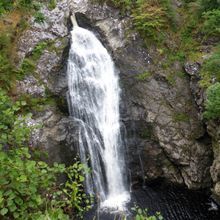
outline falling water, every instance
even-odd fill
[[[100,201],[101,207],[122,210],[130,198],[127,188],[124,155],[124,147],[121,139],[119,115],[119,99],[120,91],[118,77],[115,70],[113,61],[107,51],[93,33],[80,27],[75,24],[71,34],[71,46],[69,54],[68,67],[69,104],[70,114],[75,118],[75,123],[79,123],[79,149],[82,162],[89,165],[92,170],[91,174],[87,174],[86,179],[86,186],[89,193],[95,193],[98,197]]]

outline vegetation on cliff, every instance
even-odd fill
[[[206,89],[208,89],[208,92],[204,117],[211,119],[216,119],[220,118],[219,106],[217,101],[218,97],[213,97],[216,93],[212,94],[212,99],[209,92],[213,90],[213,86],[209,89],[207,88],[220,81],[220,59],[219,46],[220,24],[220,2],[217,0],[187,0],[179,1],[180,6],[176,6],[173,1],[167,0],[151,0],[147,1],[141,0],[125,0],[121,1],[117,0],[98,0],[102,3],[106,2],[108,4],[120,9],[123,16],[126,15],[130,16],[133,23],[133,27],[140,33],[147,47],[156,44],[160,53],[167,56],[166,61],[167,62],[162,65],[172,73],[167,76],[167,80],[173,85],[175,85],[175,77],[176,73],[172,72],[174,62],[177,61],[181,62],[182,64],[187,61],[200,61],[204,55],[201,51],[201,47],[208,44],[212,45],[213,48],[211,54],[202,64],[200,85]],[[211,116],[208,107],[212,102],[212,108],[214,108],[215,114]],[[215,85],[215,90],[219,89],[217,85]]]

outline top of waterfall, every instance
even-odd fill
[[[70,17],[73,27],[78,27],[78,25],[75,14],[72,14]]]

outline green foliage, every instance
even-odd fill
[[[0,155],[0,182],[1,188],[2,202],[0,205],[1,209],[7,210],[7,216],[12,216],[16,219],[27,219],[33,214],[37,211],[44,210],[45,208],[44,206],[46,202],[49,202],[48,193],[52,194],[49,189],[53,189],[51,188],[54,187],[54,182],[56,179],[55,174],[61,171],[59,166],[59,169],[55,167],[51,168],[45,163],[41,161],[38,162],[31,159],[31,155],[28,150],[28,148],[14,148],[6,152],[2,151]],[[45,191],[42,194],[41,191]]]
[[[137,6],[132,15],[133,17],[133,21],[136,28],[144,37],[154,39],[152,40],[159,41],[163,36],[163,30],[168,27],[167,26],[167,17],[166,10],[159,4],[157,4],[157,1],[152,0],[148,1],[141,0],[137,1]]]
[[[26,105],[26,102],[22,101],[13,102],[1,88],[0,91],[0,175],[0,219],[19,219],[26,220],[30,219],[37,220],[43,219],[68,220],[74,213],[78,218],[82,218],[83,213],[90,208],[91,199],[84,193],[83,188],[84,174],[89,171],[86,167],[78,162],[75,162],[71,167],[66,167],[62,164],[55,163],[51,166],[44,162],[34,158],[34,152],[30,152],[28,145],[28,140],[32,127],[26,125],[31,115],[22,116],[23,109]],[[65,184],[58,184],[58,179],[60,175],[65,175],[67,180]]]
[[[36,2],[32,0],[1,0],[0,5],[0,15],[1,15],[16,8],[27,9],[32,9],[34,5],[35,3],[36,5]]]
[[[55,220],[69,219],[69,216],[73,215],[72,213],[76,214],[78,218],[82,218],[84,212],[91,208],[90,207],[91,199],[83,192],[83,179],[84,181],[83,173],[86,172],[83,165],[78,162],[66,169],[64,165],[55,163],[52,167],[42,161],[36,161],[32,159],[28,148],[14,148],[6,152],[2,151],[0,153],[0,211],[0,216],[13,216],[13,219],[46,219],[46,215]],[[57,185],[57,179],[60,174],[67,174],[68,180],[64,185]]]
[[[202,28],[202,32],[208,36],[219,36],[220,34],[220,9],[214,9],[216,10],[207,11],[209,12],[204,12],[202,16],[204,20],[204,23]]]
[[[209,59],[208,59],[203,63],[201,71],[201,75],[202,79],[200,81],[200,85],[203,87],[207,88],[212,84],[213,80],[219,82],[220,82],[220,46],[217,47],[217,48]]]
[[[136,213],[135,218],[135,220],[162,220],[164,219],[160,213],[161,212],[156,212],[156,214],[155,215],[151,215],[148,213],[148,209],[142,209],[137,206],[136,206],[133,208],[131,209]]]
[[[199,2],[201,6],[202,11],[207,11],[215,9],[220,9],[220,1],[218,0],[199,0]]]
[[[9,89],[11,85],[11,82],[13,78],[14,73],[14,69],[12,65],[6,55],[2,53],[0,53],[0,83],[1,87],[5,89]]]
[[[27,139],[31,131],[31,128],[25,125],[25,120],[31,115],[27,115],[26,117],[17,117],[16,114],[20,111],[22,106],[26,105],[26,103],[21,101],[22,102],[15,102],[14,104],[2,89],[0,89],[0,145],[4,147],[13,146],[17,147],[25,145]]]
[[[207,90],[207,99],[205,103],[205,108],[204,117],[207,119],[219,119],[220,117],[220,83],[218,82],[213,85],[210,86]]]
[[[174,73],[173,72],[169,73],[167,76],[166,74],[166,79],[170,85],[174,86],[176,82]]]
[[[48,8],[51,10],[55,9],[57,4],[57,1],[55,0],[50,0],[49,3]]]
[[[35,71],[35,64],[31,59],[27,58],[26,57],[23,61],[21,66],[18,72],[19,72],[19,76],[17,76],[18,81],[19,80],[21,80],[25,77],[23,76],[29,75]]]
[[[34,60],[38,60],[42,54],[45,49],[47,48],[48,44],[46,41],[41,41],[43,42],[38,43],[35,47],[32,52],[32,59]]]
[[[34,15],[35,21],[37,23],[43,23],[45,20],[44,14],[41,12],[37,11]]]
[[[0,15],[1,15],[7,11],[11,10],[13,7],[13,2],[15,1],[11,0],[1,0],[0,3]]]
[[[19,0],[15,1],[17,0],[13,1],[15,2],[21,7],[27,8],[31,6],[33,2],[33,0]]]
[[[111,0],[111,3],[115,4],[113,5],[120,8],[121,8],[122,12],[125,13],[126,11],[130,11],[132,9],[133,3],[135,1],[129,0]]]
[[[133,23],[135,27],[141,34],[145,39],[156,41],[158,42],[164,39],[165,33],[169,27],[175,27],[175,14],[173,9],[171,5],[171,0],[147,0],[149,1],[141,0],[121,0],[123,1],[117,0],[97,0],[102,3],[106,2],[109,4],[119,8],[124,15],[127,12],[132,15]]]
[[[139,73],[136,77],[136,79],[137,79],[142,81],[147,79],[151,77],[152,75],[153,74],[149,72],[145,72],[140,74]]]
[[[63,191],[67,199],[64,203],[65,206],[69,206],[67,207],[72,209],[70,209],[71,213],[73,209],[77,215],[79,218],[83,218],[83,214],[91,208],[92,198],[93,197],[88,197],[85,193],[83,189],[83,184],[85,179],[84,177],[87,172],[89,172],[89,170],[85,165],[80,163],[76,161],[73,165],[68,167],[65,171],[66,175],[67,175],[68,179],[65,184]]]
[[[173,118],[175,122],[188,122],[189,120],[189,116],[185,113],[176,113]]]

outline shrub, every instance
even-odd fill
[[[202,28],[202,32],[206,34],[208,36],[219,36],[220,34],[220,9],[216,9],[211,11],[205,12],[204,12],[202,16],[204,20],[204,23]]]
[[[23,101],[18,101],[14,103],[12,101],[1,88],[0,90],[0,113],[1,111],[0,118],[0,145],[3,147],[11,147],[9,146],[19,147],[24,145],[27,144],[26,140],[27,140],[31,131],[31,128],[26,126],[25,122],[30,115],[24,116],[19,116],[18,118],[17,114],[21,111],[21,107],[27,104]]]
[[[220,1],[218,0],[199,0],[199,2],[201,6],[202,11],[206,11],[214,9],[220,8]]]
[[[11,87],[12,79],[13,81],[13,76],[15,72],[14,73],[14,69],[8,58],[5,54],[1,53],[0,54],[0,82],[1,88],[8,89]]]
[[[13,7],[13,2],[15,1],[11,0],[1,0],[0,5],[0,15],[6,12],[7,11],[11,10]]]
[[[134,11],[132,15],[133,17],[133,21],[136,28],[144,37],[147,37],[152,39],[156,41],[160,40],[163,34],[163,30],[167,27],[167,22],[166,17],[167,19],[166,10],[156,1],[150,0],[152,1],[146,2],[142,0],[141,0],[137,2],[137,7]]]
[[[214,80],[220,82],[220,47],[218,46],[216,50],[211,57],[204,62],[202,66],[201,72],[201,76],[202,78],[200,82],[200,84],[201,86],[206,88],[210,86]]]
[[[84,165],[83,165],[76,161],[72,166],[66,168],[65,165],[55,163],[51,166],[44,162],[34,158],[34,152],[30,152],[28,145],[29,134],[33,128],[27,126],[27,120],[29,116],[21,116],[22,108],[27,104],[23,101],[18,101],[14,103],[1,88],[0,90],[0,176],[0,218],[11,219],[32,219],[36,220],[43,219],[66,220],[75,213],[80,219],[82,216],[84,211],[89,210],[91,199],[84,194],[83,187],[84,176],[87,171]],[[58,184],[58,179],[61,174],[67,176],[67,182],[64,184]]]
[[[210,86],[207,90],[207,99],[205,103],[205,110],[204,114],[203,114],[206,119],[219,119],[220,117],[220,84],[219,82],[215,83],[215,84]]]

